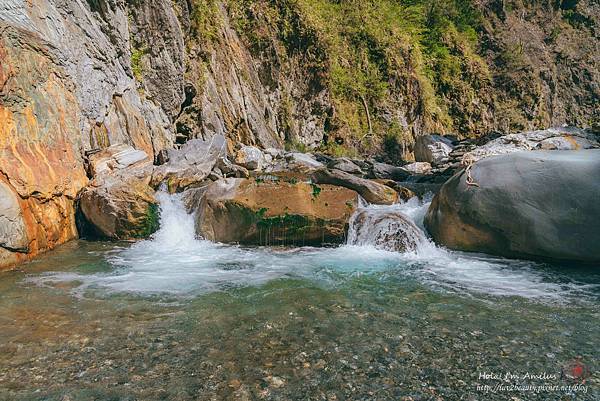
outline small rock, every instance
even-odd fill
[[[341,158],[339,159],[335,159],[333,162],[329,163],[329,167],[335,169],[343,171],[351,174],[356,175],[362,176],[364,174],[360,167],[358,166],[350,160],[346,158]]]
[[[272,387],[276,388],[280,388],[284,386],[285,384],[285,380],[279,377],[275,376],[268,376],[266,379],[266,380]]]
[[[416,138],[414,150],[415,160],[418,162],[426,162],[435,165],[443,164],[448,160],[450,152],[453,150],[452,140],[439,135],[424,135]]]
[[[403,166],[403,168],[414,174],[427,174],[431,172],[432,167],[430,163],[426,162],[416,162]]]
[[[261,150],[256,147],[250,146],[244,146],[236,153],[235,163],[239,165],[244,167],[249,170],[262,170],[262,169],[266,163],[266,159]]]

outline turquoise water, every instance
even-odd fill
[[[162,228],[153,239],[134,244],[78,241],[66,245],[14,271],[0,274],[0,400],[210,400],[217,399],[314,400],[512,400],[600,400],[598,364],[600,337],[600,273],[594,267],[554,266],[445,251],[425,242],[416,253],[400,254],[354,246],[320,249],[246,248],[214,244],[194,239],[192,221],[175,198],[162,197]],[[539,386],[574,384],[560,372],[577,357],[589,372],[586,382],[577,387],[543,390]],[[415,200],[399,207],[419,223],[426,206]],[[497,384],[529,385],[539,390],[497,388]],[[500,375],[502,379],[489,378],[488,373]]]

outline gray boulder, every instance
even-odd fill
[[[371,177],[378,179],[388,179],[396,181],[402,181],[409,177],[411,174],[409,171],[401,167],[391,165],[385,163],[373,162],[372,164]]]
[[[394,204],[398,199],[398,195],[395,190],[383,184],[370,180],[361,178],[339,170],[330,170],[322,169],[313,173],[311,177],[312,181],[316,184],[327,184],[344,187],[358,192],[367,202],[375,204]]]
[[[414,162],[403,166],[403,168],[413,174],[428,174],[431,172],[432,168],[431,164],[427,162]]]
[[[179,192],[189,187],[197,185],[203,182],[208,177],[215,166],[221,167],[217,165],[220,159],[225,159],[227,156],[227,147],[225,138],[220,135],[216,135],[206,141],[199,139],[190,140],[183,145],[178,149],[173,149],[168,151],[168,162],[155,168],[152,175],[151,186],[156,187],[165,182],[170,192]]]
[[[453,148],[452,142],[450,139],[437,135],[424,135],[416,138],[414,150],[414,154],[416,162],[426,162],[435,165],[445,164],[449,159],[449,155]]]
[[[311,154],[295,152],[291,152],[285,154],[282,158],[276,159],[273,164],[267,167],[264,171],[269,175],[289,179],[296,179],[302,181],[308,180],[312,174],[318,170],[326,168],[324,164],[316,160]]]
[[[470,170],[472,185],[467,184],[467,173],[460,171],[444,184],[432,202],[425,219],[425,225],[436,242],[453,249],[480,252],[512,257],[590,262],[600,262],[600,176],[600,150],[582,150],[578,151],[552,151],[518,152],[506,155],[490,157],[475,163]]]
[[[328,166],[331,168],[343,171],[352,174],[360,176],[364,174],[362,170],[359,166],[349,159],[345,158],[339,158],[333,160]]]

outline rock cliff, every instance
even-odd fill
[[[403,159],[412,160],[415,138],[432,132],[473,138],[490,132],[540,128],[567,123],[584,127],[598,127],[599,72],[598,5],[593,0],[523,2],[507,0],[470,1],[444,0],[349,2],[290,0],[87,0],[5,0],[0,3],[0,226],[0,267],[13,264],[76,237],[75,203],[90,177],[89,156],[112,145],[126,144],[146,153],[157,165],[170,150],[192,139],[207,140],[218,134],[226,138],[229,152],[243,144],[266,148],[314,149],[338,156],[376,155],[379,161],[398,163]]]

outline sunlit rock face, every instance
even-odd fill
[[[62,71],[56,67],[53,57],[48,51],[48,44],[34,34],[12,27],[4,26],[0,42],[0,183],[2,187],[0,204],[5,205],[0,212],[0,218],[12,222],[4,226],[2,235],[13,239],[0,242],[0,247],[5,248],[0,254],[0,267],[15,263],[76,237],[73,201],[80,189],[88,183],[79,150],[82,146],[79,123],[81,111],[75,97],[64,80]]]
[[[426,216],[425,224],[429,232],[437,242],[452,249],[481,252],[511,257],[568,260],[596,263],[600,260],[600,234],[597,224],[600,214],[600,150],[581,150],[577,151],[547,151],[519,152],[486,158],[473,165],[468,172],[460,171],[444,184],[433,200]]]
[[[145,153],[152,159],[162,149],[173,147],[175,137],[170,119],[178,113],[183,97],[183,38],[172,6],[156,7],[164,2],[146,1],[130,16],[125,4],[112,1],[100,2],[75,2],[58,0],[30,1],[8,0],[0,3],[0,165],[0,180],[4,185],[1,204],[19,204],[22,225],[6,225],[3,233],[14,239],[24,232],[18,246],[13,245],[14,240],[1,242],[0,267],[10,265],[64,242],[77,237],[74,214],[74,200],[88,181],[83,159],[89,151],[119,144],[128,144]],[[161,44],[159,55],[150,52],[148,43]],[[145,56],[141,61],[133,57],[136,52]]]
[[[280,181],[264,182],[248,179],[231,178],[216,181],[201,193],[196,195],[196,201],[191,203],[191,207],[196,213],[196,232],[203,238],[219,242],[270,245],[319,245],[344,242],[348,222],[357,204],[358,195],[355,191],[342,187]]]

